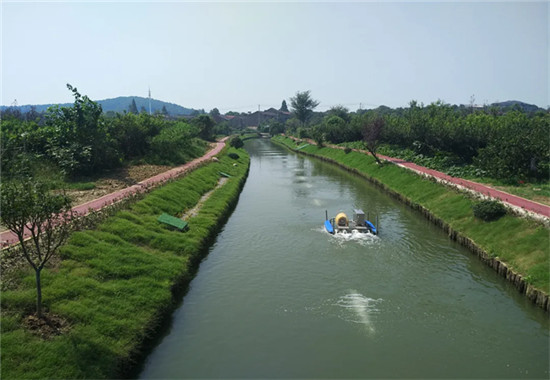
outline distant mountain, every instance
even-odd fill
[[[491,106],[495,106],[505,111],[516,108],[518,108],[522,110],[527,113],[536,112],[543,109],[535,105],[529,104],[519,101],[513,100],[509,100],[511,101],[507,101],[495,103],[491,104]]]
[[[98,102],[102,107],[104,112],[112,111],[121,113],[128,110],[132,100],[135,100],[138,111],[140,111],[142,107],[149,113],[149,99],[147,98],[135,96],[126,96],[124,97],[120,97],[98,101]],[[153,99],[151,99],[151,112],[161,111],[164,106],[170,115],[190,115],[194,110],[189,108],[186,108],[176,104]]]
[[[133,98],[136,103],[138,111],[140,111],[142,106],[148,113],[149,109],[149,99],[147,98],[135,96],[126,96],[95,101],[101,105],[104,112],[112,111],[122,113],[128,110]],[[170,115],[189,115],[195,111],[194,109],[186,108],[176,104],[153,99],[151,99],[151,112],[161,111],[164,106]],[[23,113],[28,112],[34,106],[37,112],[41,113],[54,104],[44,104],[42,105],[24,105],[15,107]],[[73,103],[64,103],[58,105],[62,107],[69,107],[73,105]],[[4,110],[11,107],[9,106],[0,106],[0,110]]]

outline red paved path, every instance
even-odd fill
[[[455,177],[450,176],[444,173],[431,169],[404,160],[381,155],[377,156],[395,164],[422,174],[433,177],[481,194],[487,196],[500,200],[514,206],[550,219],[550,206],[533,201],[511,194],[507,193],[479,183]],[[326,145],[332,148],[343,149],[343,147],[332,145]],[[366,151],[362,150],[352,149],[361,153],[370,154]],[[315,145],[314,141],[305,139],[311,144]]]
[[[227,137],[217,142],[215,147],[203,156],[193,160],[181,166],[169,170],[144,180],[132,186],[119,190],[83,204],[73,207],[72,210],[80,216],[87,215],[90,210],[99,210],[105,206],[110,205],[127,197],[133,194],[141,192],[149,188],[158,186],[171,179],[176,178],[195,169],[204,162],[209,160],[220,152],[225,145]],[[16,236],[12,231],[5,231],[0,234],[0,246],[7,246],[12,245],[19,242]]]

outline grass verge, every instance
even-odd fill
[[[379,166],[371,156],[356,152],[346,153],[342,150],[310,145],[302,147],[299,152],[330,160],[357,171],[361,174],[378,182],[388,189],[399,194],[414,204],[420,205],[436,217],[444,221],[457,233],[470,239],[480,248],[491,256],[506,264],[508,268],[520,274],[527,283],[547,294],[549,293],[550,237],[548,229],[535,222],[509,214],[495,221],[485,222],[474,217],[472,207],[476,200],[465,194],[415,174],[407,170],[391,164]],[[272,140],[295,150],[299,145],[291,139],[276,135]]]
[[[163,319],[174,307],[174,292],[187,286],[212,239],[235,206],[248,172],[249,158],[245,150],[229,148],[219,155],[219,162],[206,165],[179,179],[153,191],[143,199],[105,220],[94,230],[75,232],[61,251],[62,262],[57,269],[43,269],[43,284],[44,307],[51,313],[68,320],[69,328],[66,333],[45,340],[31,333],[23,325],[24,318],[34,310],[35,292],[33,274],[29,271],[22,272],[18,288],[2,293],[1,344],[1,378],[120,378],[131,370],[142,351],[144,342],[154,336]],[[157,222],[157,217],[162,213],[180,216],[198,202],[202,195],[215,187],[220,176],[220,170],[232,176],[223,186],[215,190],[196,216],[189,220],[190,230],[185,233],[174,231]],[[226,155],[231,152],[238,152],[239,160],[233,160]]]
[[[513,183],[488,177],[486,172],[480,168],[472,164],[468,165],[460,162],[457,158],[453,158],[445,155],[440,155],[430,156],[416,153],[412,150],[384,144],[378,148],[378,153],[391,157],[397,158],[401,158],[419,165],[440,171],[452,176],[469,180],[488,185],[497,189],[503,191],[543,204],[550,205],[550,181],[548,180],[527,183],[520,181]],[[341,143],[338,145],[362,150],[366,149],[363,142],[359,141]]]

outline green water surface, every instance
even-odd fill
[[[200,267],[181,306],[175,311],[168,332],[143,364],[142,378],[549,378],[549,316],[533,305],[468,251],[449,239],[446,234],[419,214],[386,195],[362,179],[325,163],[296,155],[265,140],[249,140],[245,145],[251,156],[251,170],[237,207]],[[351,214],[355,207],[380,217],[380,235],[331,236],[322,229],[326,209],[331,217],[341,211]]]

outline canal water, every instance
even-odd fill
[[[525,300],[515,289],[419,214],[386,195],[362,179],[325,163],[294,154],[265,140],[250,140],[245,145],[251,156],[250,173],[237,207],[204,260],[181,305],[175,312],[168,332],[144,363],[141,378],[457,378],[549,378],[549,316]],[[332,217],[341,210],[350,215],[355,207],[380,217],[380,235],[334,237],[322,229],[326,209]]]

